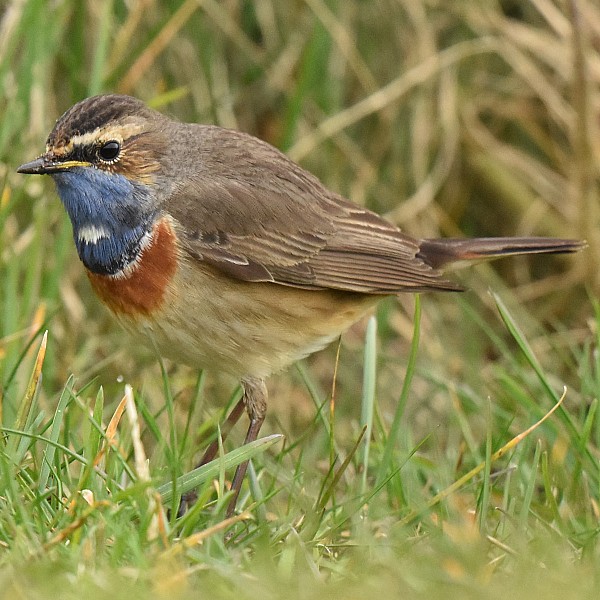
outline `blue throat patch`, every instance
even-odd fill
[[[121,271],[139,255],[143,236],[151,230],[157,213],[151,206],[151,191],[148,186],[130,181],[123,175],[104,172],[94,167],[75,167],[67,171],[52,174],[59,196],[72,222],[74,239],[79,256],[86,268],[95,273],[106,275],[115,274]]]

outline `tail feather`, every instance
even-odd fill
[[[485,238],[463,239],[454,238],[438,239],[425,239],[420,241],[420,248],[417,256],[433,268],[438,269],[452,263],[463,261],[489,260],[510,255],[568,253],[572,253],[584,248],[587,244],[583,241],[565,239],[537,237],[531,238],[505,237],[497,238]]]

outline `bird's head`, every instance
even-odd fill
[[[81,259],[90,270],[100,273],[116,273],[132,259],[132,254],[160,211],[161,202],[166,192],[161,163],[167,150],[168,138],[166,130],[171,121],[135,98],[118,95],[103,95],[86,99],[73,106],[59,118],[47,139],[46,150],[40,157],[19,167],[17,172],[27,174],[48,174],[54,179],[59,195],[72,222],[75,242]]]

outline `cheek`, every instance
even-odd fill
[[[114,172],[122,174],[135,185],[146,186],[152,187],[155,184],[158,173],[161,169],[161,165],[158,158],[161,154],[160,148],[165,144],[142,134],[129,139],[124,143],[121,157],[113,166]]]

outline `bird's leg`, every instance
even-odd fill
[[[245,444],[249,443],[257,439],[258,434],[265,418],[267,405],[267,389],[263,379],[253,378],[247,378],[242,381],[242,386],[244,390],[242,400],[245,404],[246,410],[250,419],[250,423],[245,440]],[[227,509],[226,517],[231,517],[235,510],[236,504],[241,488],[242,483],[245,476],[249,461],[245,461],[238,465],[231,487],[233,494]]]
[[[243,396],[237,403],[231,411],[221,429],[221,441],[224,441],[230,431],[237,422],[242,414],[246,403]],[[196,501],[198,497],[198,492],[194,489],[182,494],[177,516],[182,517],[187,511]],[[201,460],[195,467],[195,469],[213,460],[215,457],[219,447],[219,439],[215,439],[207,448]]]
[[[228,434],[239,419],[243,412],[245,404],[244,397],[242,397],[228,415],[227,419],[221,428],[221,434],[220,436],[221,442],[224,442]],[[205,464],[213,460],[215,457],[219,447],[219,439],[217,438],[210,444],[196,468]]]

